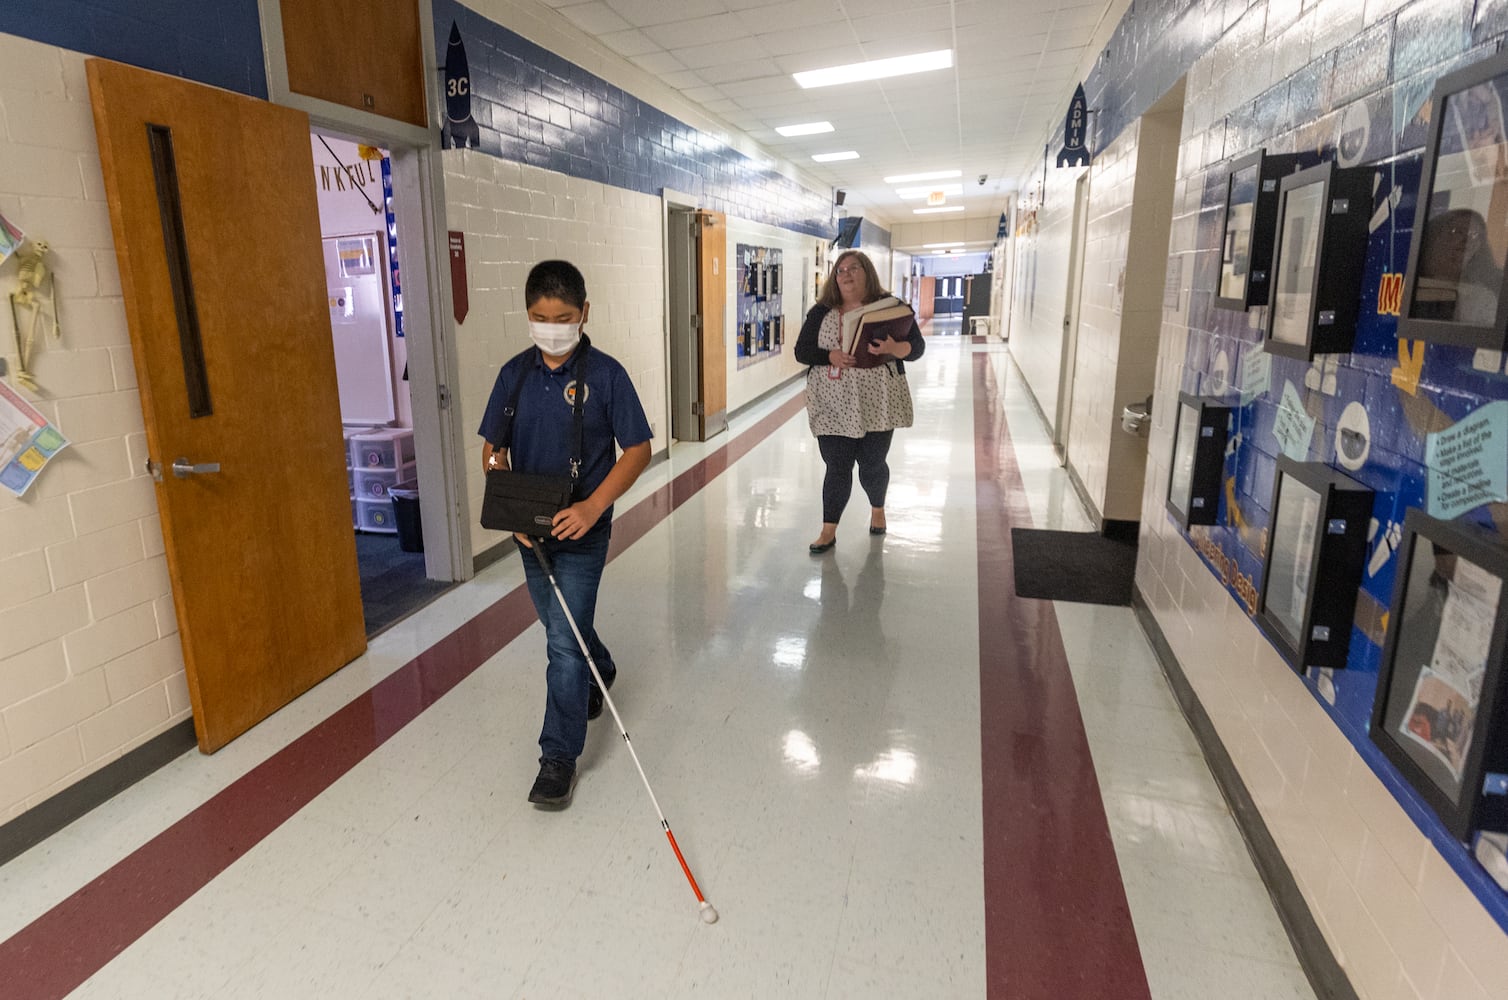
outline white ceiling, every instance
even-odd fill
[[[810,175],[846,191],[849,211],[892,224],[999,215],[1018,178],[1041,159],[1045,134],[1065,113],[1074,87],[1100,51],[1129,0],[589,0],[543,0],[577,27]],[[803,90],[790,75],[795,72],[940,49],[954,50],[954,68],[883,80]],[[964,205],[964,213],[913,215],[926,201],[900,199],[882,177],[943,169],[962,170],[962,192],[947,197],[947,205]],[[784,139],[774,126],[827,119],[836,132]],[[811,154],[844,150],[859,151],[858,159],[820,165]]]

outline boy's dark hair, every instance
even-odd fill
[[[587,300],[585,280],[579,269],[566,260],[546,260],[535,265],[528,275],[525,286],[525,296],[526,308],[531,307],[541,298],[553,298],[579,309],[583,307]]]

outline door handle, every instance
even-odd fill
[[[186,458],[181,457],[174,460],[171,470],[176,478],[185,478],[195,475],[201,475],[220,472],[220,463],[202,463],[196,464],[192,463]]]

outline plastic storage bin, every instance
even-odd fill
[[[392,502],[385,497],[381,499],[372,499],[358,498],[355,502],[357,509],[356,527],[363,531],[382,533],[396,533],[397,527]]]
[[[414,446],[412,429],[394,428],[354,435],[350,440],[351,450],[351,466],[358,471],[382,468],[395,470],[414,461]]]
[[[355,470],[353,476],[353,495],[358,498],[367,500],[382,499],[388,496],[390,491],[397,483],[416,478],[416,464],[411,462],[400,470],[379,468]]]

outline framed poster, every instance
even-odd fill
[[[1502,349],[1507,346],[1508,296],[1505,292],[1505,260],[1508,256],[1508,129],[1503,108],[1508,97],[1508,53],[1501,53],[1438,79],[1432,94],[1431,106],[1441,111],[1431,119],[1398,329],[1399,337],[1482,348]]]
[[[1354,339],[1371,206],[1371,185],[1376,172],[1368,168],[1339,169],[1331,162],[1285,176],[1281,181],[1272,264],[1273,282],[1267,320],[1267,352],[1310,360],[1317,354],[1349,352]]]
[[[1243,311],[1254,305],[1266,305],[1269,293],[1269,275],[1280,177],[1294,168],[1298,159],[1291,154],[1266,156],[1264,150],[1260,150],[1233,162],[1226,176],[1224,207],[1220,248],[1220,263],[1214,304],[1220,308]]]
[[[1232,407],[1219,399],[1179,393],[1166,508],[1182,527],[1216,523]]]
[[[1508,830],[1508,796],[1489,793],[1487,777],[1504,773],[1508,746],[1504,715],[1504,640],[1508,625],[1502,582],[1508,573],[1508,547],[1496,536],[1469,524],[1436,520],[1415,508],[1407,512],[1371,728],[1372,739],[1458,838],[1467,839],[1474,830]]]
[[[1258,624],[1296,670],[1346,667],[1357,595],[1360,586],[1373,501],[1373,491],[1321,463],[1302,463],[1283,455],[1278,457],[1257,619]]]

